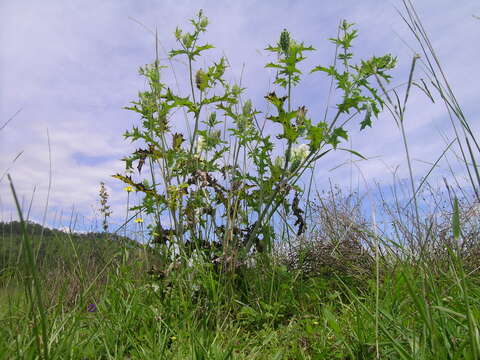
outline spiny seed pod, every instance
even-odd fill
[[[281,49],[285,55],[287,55],[289,50],[290,42],[290,36],[289,32],[285,29],[284,29],[281,34],[280,38],[280,42],[279,44]]]
[[[195,79],[197,88],[201,91],[204,91],[206,88],[208,84],[208,77],[206,73],[201,69],[199,69],[196,74],[196,75]]]

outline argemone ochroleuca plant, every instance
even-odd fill
[[[200,36],[206,31],[208,20],[201,11],[192,22],[193,29],[190,33],[177,28],[175,32],[178,48],[170,51],[170,58],[181,57],[187,62],[188,70],[186,75],[189,86],[187,93],[177,93],[160,79],[162,67],[158,60],[140,69],[140,73],[147,79],[150,88],[139,93],[139,99],[126,109],[137,112],[141,117],[142,124],[125,133],[125,138],[146,144],[124,159],[127,171],[132,173],[135,161],[139,180],[134,180],[131,175],[113,175],[145,195],[141,204],[131,209],[145,212],[153,218],[150,227],[151,241],[166,250],[173,245],[188,254],[195,249],[214,251],[225,260],[248,254],[253,249],[260,252],[269,250],[275,237],[271,221],[276,211],[282,207],[295,217],[299,235],[306,229],[299,200],[303,189],[296,185],[303,172],[332,150],[337,149],[342,139],[348,139],[346,124],[357,116],[361,116],[360,129],[371,126],[372,116],[377,116],[384,103],[373,85],[369,84],[370,77],[379,77],[389,81],[388,71],[395,67],[396,59],[389,55],[371,58],[358,64],[352,64],[351,42],[358,36],[350,23],[342,22],[338,38],[331,39],[337,46],[338,55],[335,64],[329,67],[317,66],[310,73],[321,71],[333,78],[343,95],[335,113],[327,122],[308,118],[306,104],[295,108],[291,89],[299,84],[302,73],[298,66],[314,48],[293,40],[287,30],[283,31],[276,46],[268,46],[266,50],[275,54],[277,61],[265,65],[278,71],[274,83],[279,88],[264,97],[274,107],[274,113],[265,115],[256,110],[252,102],[241,100],[245,89],[223,79],[227,66],[225,57],[205,68],[200,67],[199,57],[213,45],[201,43]],[[185,110],[188,133],[175,130],[174,113],[178,110]],[[275,139],[265,134],[259,124],[261,120],[277,124],[280,130]],[[286,149],[283,156],[273,156],[275,149]],[[148,177],[142,177],[142,167],[148,163]]]

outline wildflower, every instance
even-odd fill
[[[97,311],[97,308],[95,304],[93,303],[89,304],[87,307],[87,311],[92,313]]]
[[[303,161],[309,154],[309,148],[307,144],[301,144],[293,149],[292,154],[293,159],[296,160]]]
[[[314,326],[315,325],[319,325],[319,322],[317,321],[313,321]]]
[[[136,223],[142,223],[145,221],[141,218],[137,218],[133,221]]]
[[[128,192],[128,193],[133,191],[133,187],[131,186],[127,186],[122,189],[127,192]]]
[[[196,147],[197,153],[199,153],[203,150],[205,149],[206,145],[206,141],[204,137],[205,136],[200,135],[197,140],[197,144]]]
[[[178,338],[175,336],[173,336],[169,338],[173,341],[174,341]]]

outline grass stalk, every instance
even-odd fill
[[[48,341],[47,320],[44,306],[42,296],[40,279],[37,273],[33,253],[33,248],[26,231],[26,226],[13,182],[9,174],[7,176],[9,181],[11,190],[15,203],[22,228],[22,236],[27,259],[26,265],[27,271],[27,275],[32,277],[35,296],[35,300],[31,299],[33,308],[36,305],[38,313],[40,318],[41,336],[42,341],[41,344],[37,341],[37,346],[39,346],[39,353],[43,353],[43,359],[49,360]],[[30,282],[26,280],[25,285],[28,292],[31,288]],[[33,314],[35,323],[36,323],[36,313]],[[37,327],[35,324],[35,331]]]

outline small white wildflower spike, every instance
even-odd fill
[[[292,154],[293,159],[296,160],[302,161],[309,155],[310,149],[309,151],[309,146],[306,144],[301,144],[293,149]]]

